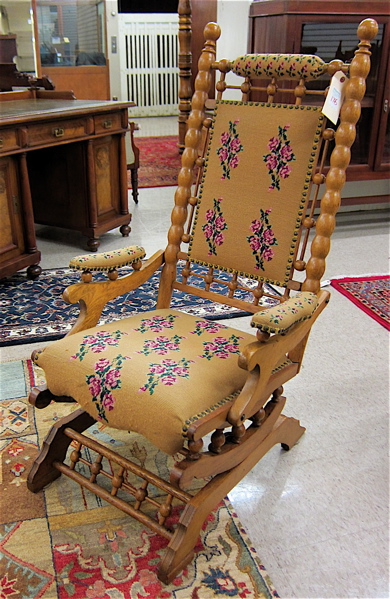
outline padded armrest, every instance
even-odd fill
[[[121,249],[108,252],[92,254],[88,254],[75,257],[70,261],[69,266],[70,268],[83,271],[109,271],[121,267],[133,264],[144,258],[146,253],[143,247],[139,246],[131,246]]]
[[[271,333],[284,334],[294,325],[310,318],[317,307],[318,301],[316,294],[309,292],[299,292],[292,298],[274,307],[259,312],[254,315],[251,322],[251,326],[267,333]]]

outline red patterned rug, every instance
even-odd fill
[[[193,561],[168,585],[164,585],[157,579],[157,567],[167,541],[67,478],[62,476],[36,495],[27,490],[26,479],[37,449],[54,423],[75,408],[70,404],[52,404],[45,409],[33,412],[26,400],[31,387],[44,384],[43,371],[32,364],[31,360],[16,360],[0,364],[0,598],[57,599],[124,599],[148,597],[154,599],[210,599],[214,597],[260,598],[269,599],[279,597],[249,538],[228,501],[223,501],[206,520],[196,547]],[[153,448],[140,436],[117,430],[111,437],[112,429],[99,424],[89,428],[88,435],[149,469],[154,468],[160,476],[165,476],[171,464],[171,458]],[[151,484],[148,491],[155,501],[159,500],[159,490]]]
[[[376,275],[374,276],[368,276],[348,277],[331,280],[331,285],[344,295],[365,312],[390,331],[390,309],[389,305],[390,293],[390,275]]]
[[[140,166],[138,172],[138,178],[139,188],[157,187],[164,186],[173,186],[177,184],[177,178],[181,162],[181,158],[178,148],[178,136],[158,136],[154,137],[140,137],[135,139],[135,143],[140,151]]]

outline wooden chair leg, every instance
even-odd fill
[[[255,465],[275,444],[281,443],[284,448],[291,448],[305,432],[305,428],[301,426],[298,420],[280,415],[272,431],[246,459],[234,468],[216,476],[191,499],[184,509],[175,532],[167,548],[159,568],[158,575],[161,581],[168,585],[175,577],[193,558],[193,550],[199,536],[201,528],[207,516],[220,502],[228,493]]]
[[[129,121],[130,135],[130,140],[133,156],[133,162],[129,163],[127,167],[130,171],[131,178],[132,194],[134,202],[138,205],[138,170],[140,162],[140,149],[136,146],[134,138],[134,131],[139,130],[139,126],[137,123]]]
[[[132,193],[133,199],[136,204],[138,204],[138,167],[130,169],[131,179]]]
[[[62,462],[64,461],[71,439],[64,434],[64,430],[69,427],[81,433],[91,426],[96,422],[90,415],[80,408],[76,410],[69,415],[60,419],[58,422],[53,425],[46,437],[29,473],[27,481],[27,486],[29,490],[35,493],[37,492],[60,476],[60,472],[53,464],[55,461]]]

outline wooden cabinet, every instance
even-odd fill
[[[0,278],[8,276],[21,269],[27,267],[27,275],[33,279],[40,275],[41,269],[38,265],[40,258],[40,252],[36,249],[34,227],[31,210],[28,209],[29,198],[23,197],[19,181],[21,177],[19,157],[0,158]]]
[[[0,278],[28,266],[28,276],[37,277],[41,270],[38,266],[40,255],[36,247],[34,223],[66,228],[79,231],[87,237],[87,248],[95,252],[99,246],[99,235],[118,226],[123,236],[129,236],[131,215],[128,210],[128,194],[125,137],[128,127],[128,108],[132,103],[109,102],[81,100],[56,99],[55,92],[36,92],[43,94],[42,98],[0,101],[1,116],[0,125],[0,221],[1,237],[0,260]]]
[[[327,62],[337,57],[347,62],[352,55],[357,43],[356,32],[357,26],[363,18],[372,17],[378,22],[379,32],[372,49],[372,67],[367,83],[367,93],[363,103],[362,112],[357,131],[357,138],[352,150],[351,165],[348,172],[348,181],[383,179],[388,177],[390,162],[390,138],[388,113],[389,94],[388,73],[390,37],[389,5],[387,0],[368,2],[361,0],[322,1],[314,0],[287,1],[277,0],[261,0],[252,3],[250,9],[249,44],[248,52],[267,53],[277,52],[317,54]]]
[[[82,142],[72,143],[70,152],[68,145],[60,145],[55,148],[45,148],[29,153],[27,158],[34,213],[34,221],[39,224],[62,227],[79,231],[88,238],[87,245],[89,250],[95,251],[99,245],[98,237],[101,233],[119,226],[122,234],[127,236],[130,231],[129,223],[131,215],[122,211],[120,183],[121,171],[118,158],[120,155],[121,137],[117,135],[110,135],[91,140],[86,144]],[[50,199],[48,202],[48,190],[50,190]]]

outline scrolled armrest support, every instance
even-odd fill
[[[98,323],[102,310],[107,302],[123,294],[135,289],[147,281],[151,276],[155,272],[163,265],[164,253],[162,250],[155,253],[151,258],[140,264],[140,267],[129,274],[123,277],[113,280],[85,283],[79,283],[72,285],[65,289],[63,297],[66,302],[71,304],[80,303],[80,314],[74,326],[68,334],[73,334],[80,331],[94,326]]]
[[[231,408],[228,415],[228,421],[233,425],[238,425],[266,402],[273,391],[271,376],[280,361],[293,359],[288,357],[295,353],[302,358],[304,346],[313,324],[328,302],[330,293],[322,290],[318,296],[311,293],[299,294],[290,300],[279,306],[268,309],[256,314],[252,319],[252,325],[262,331],[276,333],[264,341],[259,341],[248,344],[242,351],[239,357],[239,366],[248,371],[248,377],[244,386]],[[278,312],[278,308],[286,305],[298,307],[298,311]],[[301,352],[296,350],[302,344]]]

